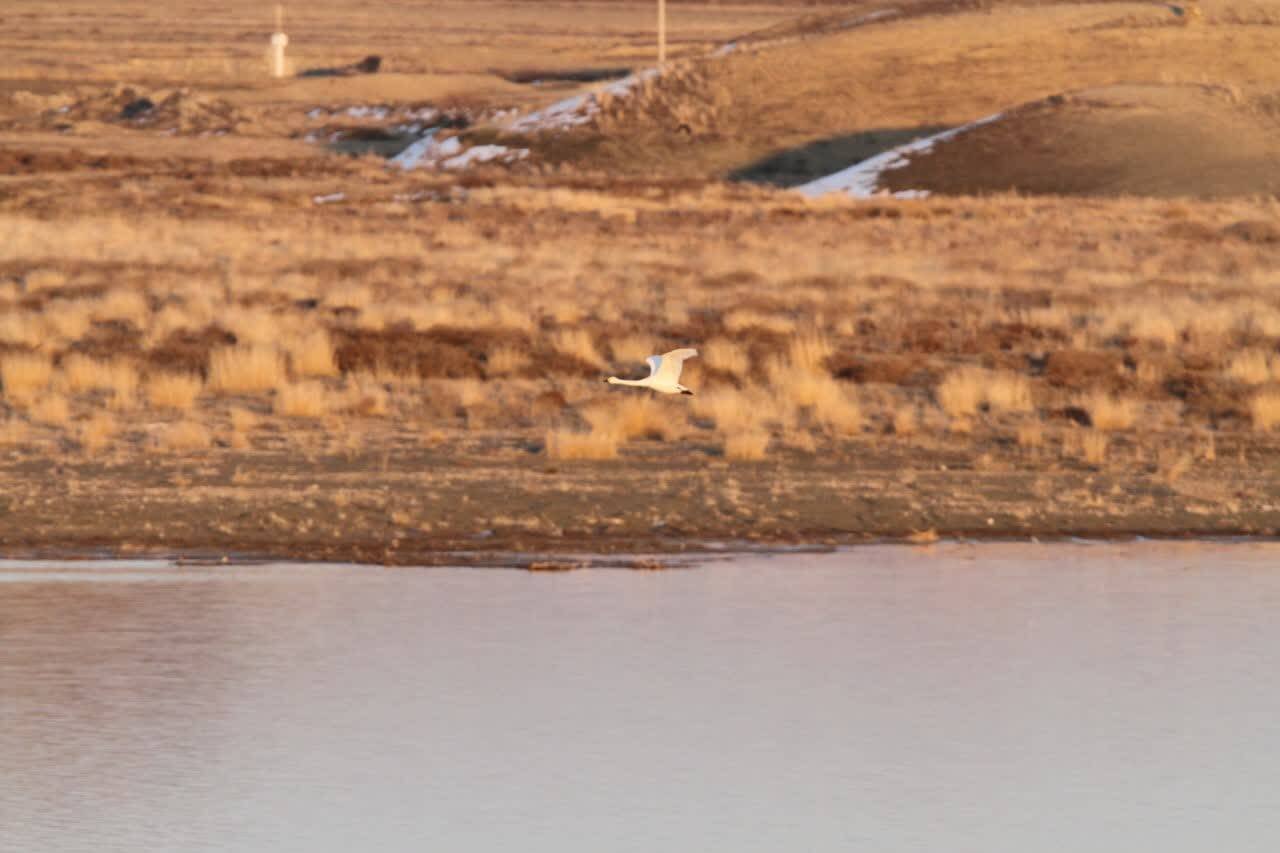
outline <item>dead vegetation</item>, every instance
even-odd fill
[[[1182,78],[1227,73],[1228,60],[1174,68],[1176,41],[1213,30],[1192,54],[1222,45],[1213,17],[1195,31],[1150,24],[1166,11],[1093,6],[960,15],[956,46],[941,41],[938,17],[680,68],[629,103],[607,104],[596,124],[556,139],[578,163],[461,174],[401,174],[370,158],[336,159],[287,136],[300,120],[232,85],[241,69],[209,76],[226,85],[230,107],[183,94],[162,115],[175,121],[226,117],[228,136],[167,138],[163,127],[124,126],[103,111],[116,102],[92,91],[1,105],[13,169],[0,186],[0,463],[87,459],[142,470],[158,458],[245,469],[231,480],[247,483],[284,458],[291,464],[351,466],[342,476],[391,480],[398,460],[414,459],[416,487],[482,474],[501,487],[570,491],[584,471],[627,472],[628,500],[662,488],[662,477],[704,477],[681,485],[681,501],[716,500],[722,519],[743,519],[723,472],[753,471],[766,485],[782,470],[819,471],[812,481],[777,487],[780,505],[753,519],[788,530],[786,488],[833,493],[871,470],[908,491],[893,492],[915,529],[958,528],[916,517],[911,490],[932,473],[1019,478],[1022,513],[1069,480],[1081,491],[1073,507],[1100,508],[1138,477],[1156,477],[1164,491],[1133,500],[1170,499],[1204,472],[1268,464],[1280,452],[1280,208],[1272,198],[1176,201],[1009,196],[811,201],[769,188],[706,179],[768,153],[767,146],[806,146],[821,132],[872,127],[884,137],[1005,106],[956,70],[977,66],[1011,97],[1122,71],[1092,60],[1138,30],[1138,68]],[[604,375],[642,376],[644,356],[689,344],[702,356],[686,364],[693,399],[604,386]],[[1016,71],[1037,20],[1081,55],[1053,52],[1044,80]],[[872,66],[928,48],[939,61],[879,91]],[[173,90],[174,78],[202,72],[146,51],[138,65]],[[1260,82],[1270,79],[1273,52],[1231,59]],[[1119,492],[1096,495],[1076,475],[1114,477]],[[37,53],[32,46],[3,59],[18,78]],[[401,512],[368,499],[359,509],[386,522]],[[425,47],[404,60],[424,75],[436,60]],[[1231,23],[1231,36],[1253,45],[1256,24]],[[802,100],[781,83],[800,79],[818,87]],[[129,153],[95,154],[96,132]],[[550,530],[550,522],[506,519],[506,527]],[[1240,104],[1266,112],[1257,92],[1242,91]],[[270,95],[297,106],[293,83]],[[592,165],[628,164],[625,173],[593,171]],[[51,132],[66,105],[70,130]],[[110,57],[84,58],[104,73]]]
[[[308,423],[351,424],[367,441],[391,440],[403,423],[449,435],[497,431],[522,435],[559,459],[611,458],[656,441],[740,461],[788,452],[816,456],[843,442],[910,447],[1006,440],[1042,459],[1113,459],[1068,437],[1087,426],[1098,434],[1185,430],[1269,433],[1280,342],[1280,303],[1267,285],[1280,245],[1229,238],[1236,225],[1277,215],[1270,201],[1187,205],[1135,200],[1090,203],[1012,198],[915,202],[805,202],[785,194],[733,188],[693,189],[657,201],[645,194],[557,191],[570,201],[555,219],[524,216],[531,188],[476,188],[463,208],[422,206],[412,219],[372,198],[363,225],[281,209],[271,224],[174,220],[163,216],[38,218],[0,211],[2,225],[19,239],[0,248],[0,299],[11,322],[0,324],[0,376],[7,421],[79,435],[95,414],[111,412],[123,447],[145,435],[128,424],[177,414],[196,422],[241,421],[221,435],[229,446],[285,440]],[[605,374],[643,375],[643,356],[683,344],[701,348],[684,378],[698,396],[674,400],[601,385]],[[431,266],[408,265],[424,239],[432,241]],[[1170,221],[1202,225],[1191,237],[1169,238]],[[512,242],[494,246],[475,235],[502,228]],[[121,281],[117,269],[145,268],[146,278]],[[157,447],[208,446],[206,441],[163,440]],[[1032,240],[1040,246],[1032,264],[1021,249]],[[605,233],[595,223],[624,212]],[[217,259],[239,251],[234,269]],[[679,230],[662,224],[678,212]]]

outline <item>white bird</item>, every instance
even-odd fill
[[[662,355],[650,355],[646,360],[650,368],[650,374],[642,380],[626,380],[611,376],[604,380],[608,384],[635,386],[650,388],[660,393],[693,395],[694,392],[678,383],[684,361],[698,355],[697,349],[683,348],[670,351]]]

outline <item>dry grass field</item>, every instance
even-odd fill
[[[155,8],[126,2],[60,5],[57,14],[19,0],[4,8],[0,112],[0,550],[274,554],[404,562],[458,560],[457,552],[674,549],[716,540],[831,542],[961,535],[1274,533],[1280,522],[1280,216],[1268,137],[1270,94],[1280,88],[1270,6],[1210,5],[1188,26],[1161,5],[909,5],[895,18],[856,24],[875,4],[672,4],[677,60],[672,71],[568,132],[510,134],[493,115],[547,102],[585,84],[516,84],[522,70],[644,66],[650,3],[404,3],[382,17],[320,2],[287,17],[299,65],[336,65],[381,52],[390,71],[359,77],[262,80],[266,23],[249,3],[211,14],[165,10],[182,24],[166,31]],[[524,143],[533,153],[515,165],[401,172],[377,156],[343,157],[305,139],[316,119],[362,103],[470,111],[463,138]],[[924,132],[1004,110],[1022,121],[939,149],[893,177],[950,193],[923,200],[807,198],[784,188]],[[687,344],[701,350],[682,380],[697,396],[669,398],[600,383],[604,375],[641,376],[646,355]],[[122,100],[179,91],[154,123],[121,120]],[[743,47],[713,59],[717,44],[733,38]]]

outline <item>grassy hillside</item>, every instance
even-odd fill
[[[1265,132],[1267,97],[1280,88],[1280,54],[1274,48],[1280,14],[1271,6],[1229,3],[1206,5],[1203,20],[1188,25],[1163,4],[1110,4],[1002,5],[980,10],[934,4],[918,17],[891,16],[850,27],[851,18],[823,16],[826,25],[774,42],[759,42],[726,56],[681,64],[638,98],[618,101],[590,132],[595,164],[608,169],[682,175],[719,175],[789,185],[824,175],[913,137],[1056,95],[1125,84],[1141,84],[1148,93],[1164,85],[1185,100],[1172,104],[1170,95],[1149,94],[1152,103],[1173,114],[1188,111],[1207,116],[1201,135],[1182,133],[1180,144],[1206,150],[1236,144],[1243,125],[1248,142]],[[1098,122],[1085,129],[1106,138],[1113,134],[1163,132],[1158,123],[1147,129]],[[1021,156],[1019,152],[1040,142],[1016,137],[990,151],[994,157]],[[1212,104],[1188,90],[1188,84],[1226,94],[1226,104]],[[1076,147],[1094,144],[1082,135]]]

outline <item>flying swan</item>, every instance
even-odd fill
[[[646,360],[650,369],[649,376],[639,380],[626,380],[611,376],[603,381],[609,384],[635,386],[650,388],[660,393],[693,395],[694,392],[678,383],[684,361],[698,355],[697,349],[683,348],[670,351],[662,355],[651,355]]]

